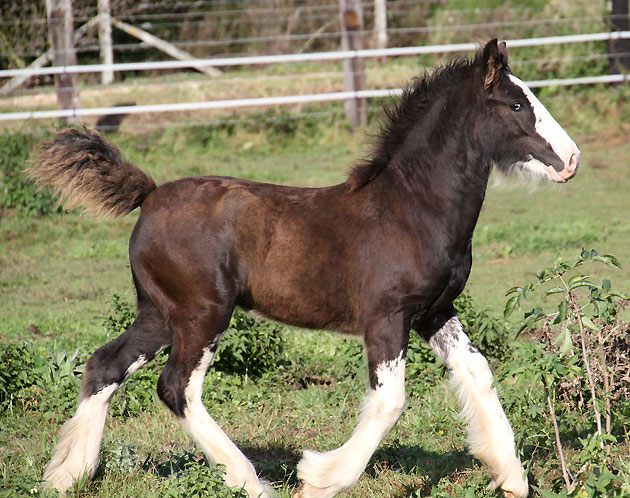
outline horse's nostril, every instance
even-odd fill
[[[573,154],[572,154],[569,161],[568,170],[571,172],[575,172],[578,170],[580,163],[580,153],[575,153]]]

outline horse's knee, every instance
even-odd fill
[[[185,387],[182,383],[174,368],[167,363],[159,378],[157,385],[157,392],[159,397],[166,406],[179,418],[183,418],[185,409],[187,404],[185,394]]]
[[[83,376],[83,384],[81,398],[85,398],[96,394],[106,387],[115,384],[120,385],[124,381],[125,375],[128,365],[121,365],[120,361],[116,361],[116,353],[120,350],[121,336],[98,349],[89,359],[86,364]]]

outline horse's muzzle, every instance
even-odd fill
[[[557,171],[551,166],[547,166],[548,173],[550,178],[554,181],[558,183],[564,183],[571,179],[576,175],[579,168],[581,159],[580,157],[581,155],[579,150],[571,155],[568,162],[565,166],[563,170]]]

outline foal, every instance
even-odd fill
[[[515,450],[512,429],[501,407],[487,361],[469,341],[451,304],[464,288],[472,263],[471,242],[492,165],[504,172],[525,175],[537,181],[565,182],[576,174],[581,157],[578,148],[526,86],[509,72],[506,47],[493,39],[470,60],[459,59],[411,83],[393,109],[387,111],[387,120],[370,159],[354,168],[345,183],[321,189],[294,188],[220,177],[186,178],[157,187],[150,177],[120,157],[118,150],[92,131],[66,130],[45,146],[31,177],[61,193],[69,207],[81,206],[99,215],[123,215],[142,205],[141,213],[130,239],[130,262],[138,300],[136,320],[126,332],[96,351],[87,363],[77,414],[64,425],[53,457],[43,477],[63,494],[77,479],[95,472],[109,401],[125,380],[166,346],[173,346],[157,387],[159,395],[211,461],[226,465],[226,485],[244,487],[250,497],[269,496],[273,491],[259,480],[253,466],[210,416],[201,402],[203,380],[235,305],[278,321],[311,329],[331,329],[362,336],[368,361],[370,389],[356,428],[344,446],[329,452],[305,451],[297,472],[303,483],[296,495],[305,498],[330,498],[354,485],[373,453],[398,420],[405,402],[404,370],[410,328],[419,333],[450,368],[464,416],[469,422],[469,451],[487,465],[494,486],[500,486],[506,497],[527,497],[528,485]]]

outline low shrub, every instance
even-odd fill
[[[618,483],[622,480],[616,459],[612,457],[611,450],[628,436],[623,434],[630,419],[627,409],[628,386],[624,379],[628,366],[628,333],[630,325],[622,321],[623,309],[630,295],[615,290],[608,278],[597,284],[589,275],[580,272],[584,266],[599,263],[618,269],[620,263],[612,256],[583,250],[574,263],[558,260],[554,265],[537,272],[536,281],[509,289],[505,310],[506,317],[521,308],[532,294],[543,294],[547,297],[542,304],[524,312],[519,329],[528,332],[531,339],[514,342],[512,358],[499,377],[503,380],[515,379],[519,385],[504,391],[503,403],[518,421],[517,440],[528,447],[529,460],[524,463],[530,468],[536,461],[546,488],[538,491],[546,498],[558,498],[570,496],[605,497],[620,496]]]
[[[0,412],[8,410],[19,409],[27,411],[34,410],[41,412],[45,419],[55,419],[72,414],[80,388],[80,376],[83,370],[85,356],[80,354],[78,349],[71,353],[59,350],[56,343],[48,350],[31,342],[0,344],[0,360],[3,366],[0,376]]]

